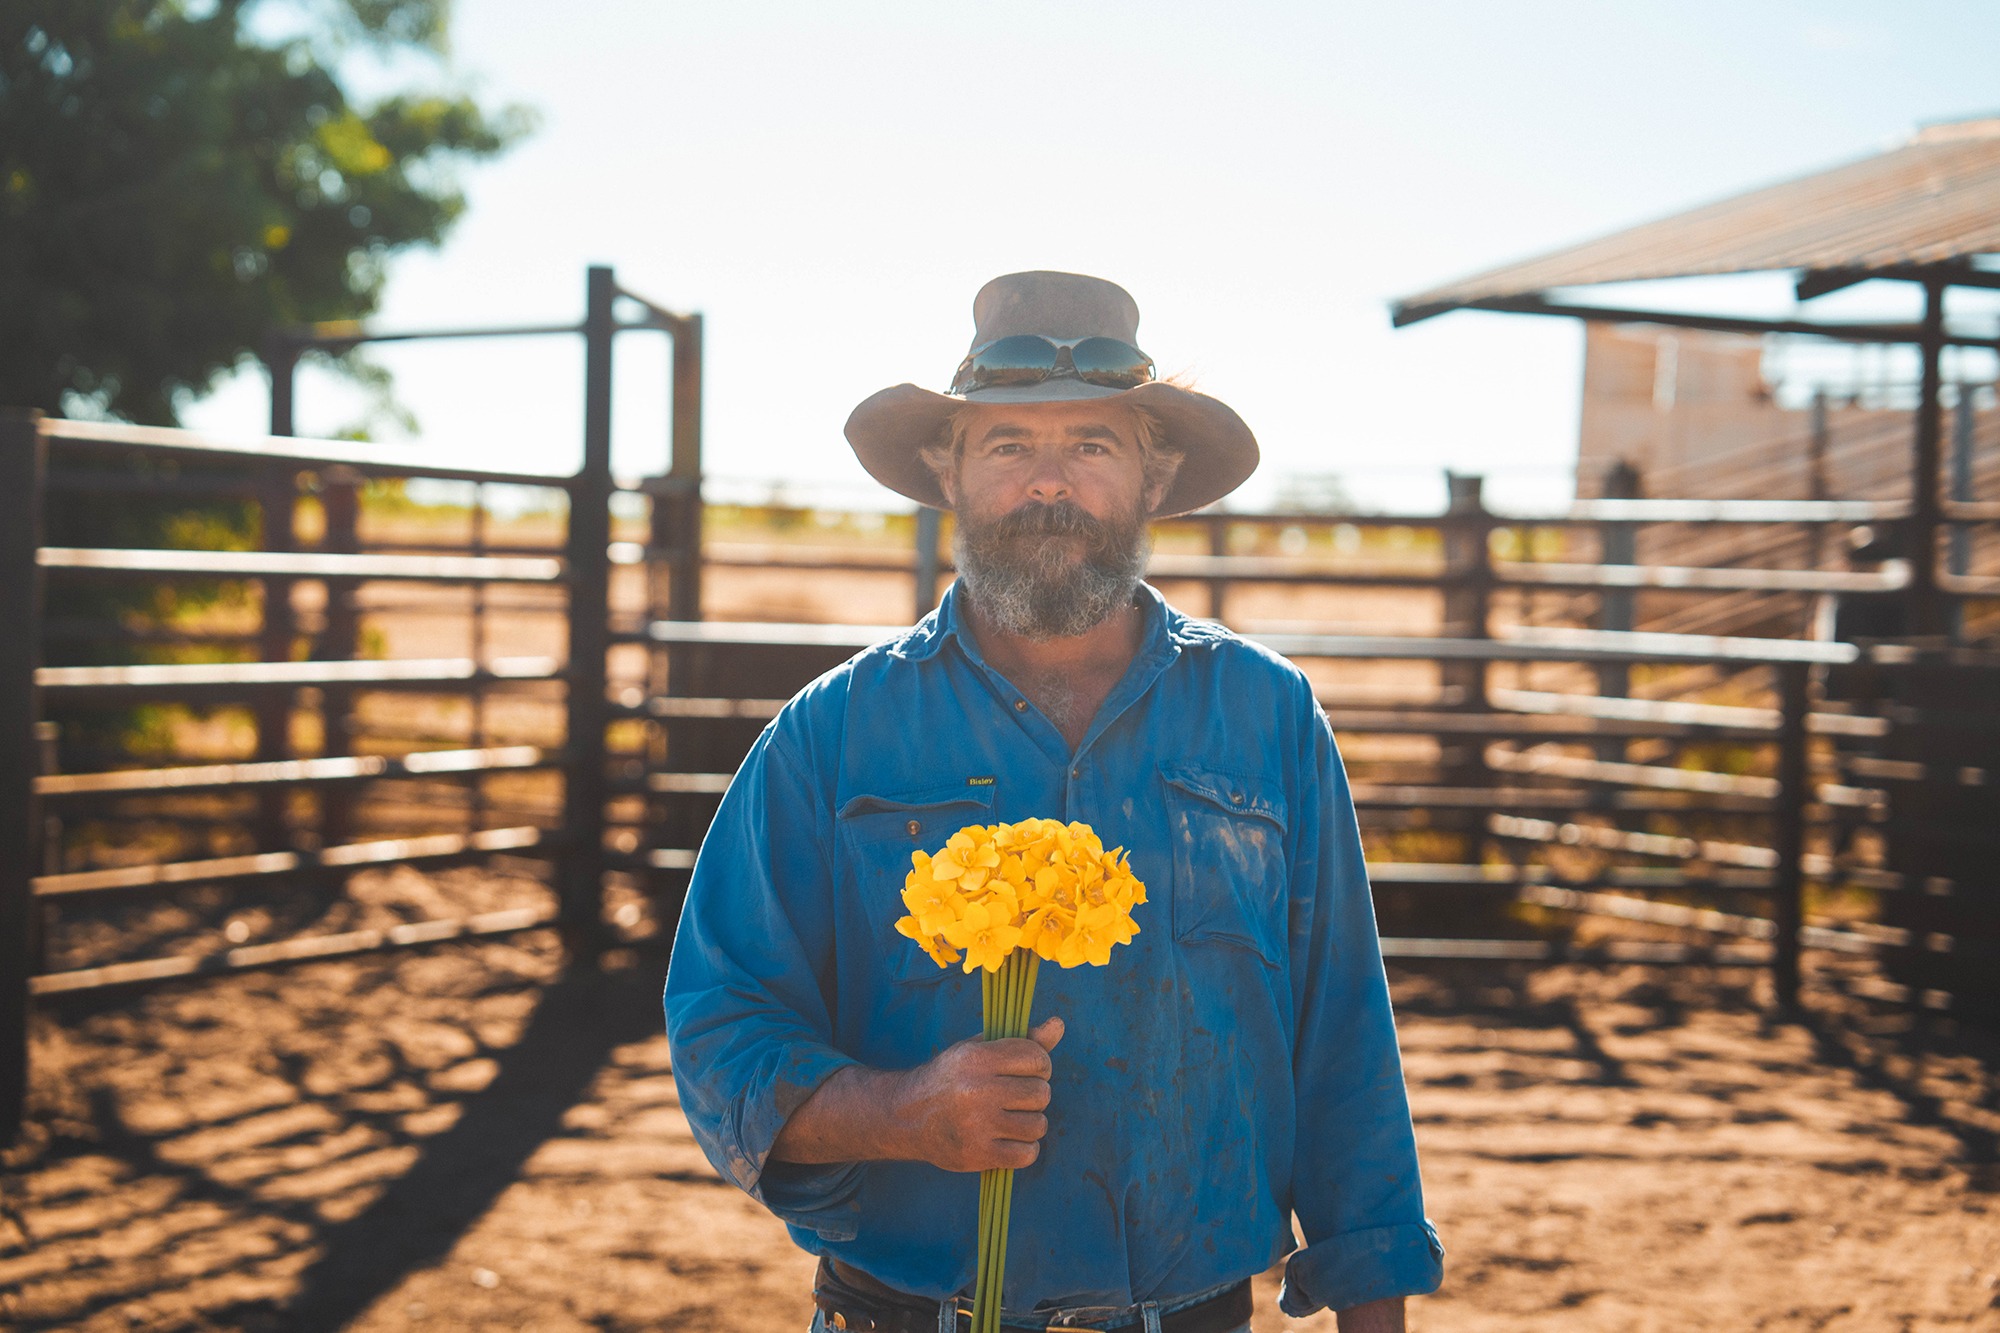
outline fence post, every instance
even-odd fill
[[[1490,550],[1491,517],[1483,504],[1483,477],[1446,471],[1448,504],[1438,524],[1443,546],[1442,599],[1442,634],[1447,638],[1488,639],[1492,574]],[[1488,708],[1488,663],[1481,661],[1443,661],[1437,667],[1446,707],[1476,712]],[[1483,741],[1462,738],[1441,739],[1439,762],[1443,780],[1449,787],[1482,788],[1491,782],[1491,772],[1485,761]],[[1437,828],[1454,830],[1463,840],[1462,858],[1475,863],[1483,861],[1488,840],[1485,815],[1475,811],[1455,811],[1436,815]]]
[[[257,494],[261,518],[260,546],[267,551],[289,551],[295,548],[296,473],[281,465],[260,475]],[[296,375],[301,349],[297,342],[281,333],[268,338],[262,354],[271,380],[269,434],[288,437],[295,432],[294,412]],[[265,661],[290,660],[297,631],[291,601],[292,579],[266,576],[262,580],[262,607],[258,655]],[[291,757],[290,725],[295,696],[289,690],[269,689],[258,692],[254,705],[257,760],[274,761]],[[285,792],[275,788],[259,794],[259,841],[262,851],[280,850],[291,843]]]
[[[672,328],[672,410],[669,488],[662,498],[669,508],[671,562],[669,568],[668,619],[695,621],[701,619],[703,514],[702,482],[704,329],[702,315],[694,314],[676,321]]]
[[[351,469],[337,466],[321,471],[320,496],[325,523],[320,549],[329,553],[352,554],[359,552],[358,518],[362,476]],[[324,580],[325,600],[323,633],[315,657],[326,660],[352,660],[360,656],[360,618],[356,599],[357,579],[330,576]],[[347,755],[354,753],[354,690],[330,684],[321,688],[322,754]],[[323,843],[331,845],[348,841],[353,832],[354,790],[335,784],[322,789],[320,831]]]
[[[28,1081],[29,981],[38,964],[32,882],[39,862],[40,830],[33,776],[40,771],[35,674],[40,658],[42,574],[35,560],[42,533],[42,491],[46,446],[39,430],[39,413],[0,412],[0,624],[7,628],[0,636],[0,1146],[17,1140],[25,1112]]]
[[[568,592],[568,636],[565,797],[558,888],[562,934],[572,960],[593,964],[604,940],[601,902],[605,861],[605,805],[608,795],[605,734],[609,719],[607,692],[609,544],[610,539],[612,354],[615,336],[614,305],[618,294],[612,269],[591,266],[587,277],[584,445],[582,466],[570,484],[566,561]]]
[[[940,576],[940,545],[942,529],[942,512],[928,505],[920,505],[916,515],[914,546],[915,561],[914,620],[920,620],[936,607],[938,599],[937,587]]]
[[[1619,521],[1605,521],[1598,525],[1601,565],[1630,565],[1637,562],[1636,525]],[[1636,598],[1633,589],[1604,589],[1599,592],[1598,630],[1627,631],[1634,629]],[[1621,459],[1608,471],[1603,484],[1602,497],[1608,499],[1637,499],[1642,495],[1643,487],[1639,471],[1628,461]],[[1595,668],[1599,695],[1607,697],[1625,697],[1630,693],[1631,666],[1625,663],[1598,663]],[[1624,761],[1628,755],[1625,741],[1607,738],[1596,743],[1597,758],[1607,761]]]
[[[1226,557],[1229,553],[1230,524],[1227,518],[1219,514],[1207,520],[1209,555],[1216,558]],[[1208,604],[1208,618],[1219,623],[1224,622],[1229,581],[1225,576],[1209,579],[1207,586]]]
[[[1972,382],[1959,382],[1957,388],[1949,472],[1949,498],[1955,502],[1972,501],[1976,425]],[[1972,530],[1963,523],[1947,524],[1947,572],[1955,576],[1967,574],[1971,569]],[[1965,642],[1966,601],[1953,599],[1950,610],[1952,642]]]
[[[1483,477],[1447,472],[1448,506],[1441,524],[1444,560],[1442,633],[1447,637],[1481,639],[1489,637],[1489,616],[1493,578],[1490,541],[1493,522],[1483,503]],[[1486,705],[1486,664],[1478,662],[1443,664],[1445,683],[1457,689],[1463,707],[1482,710]]]
[[[1780,700],[1777,777],[1778,787],[1773,844],[1778,861],[1773,874],[1773,916],[1775,928],[1772,961],[1773,990],[1778,1009],[1788,1013],[1797,1010],[1800,981],[1800,936],[1803,923],[1803,862],[1806,807],[1812,795],[1809,786],[1807,717],[1809,706],[1809,666],[1804,663],[1781,663],[1776,666]]]

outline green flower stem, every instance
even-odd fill
[[[978,1223],[978,1258],[971,1333],[999,1333],[1001,1303],[1011,1211],[1014,1174],[1012,1170],[982,1171]],[[1032,1001],[1040,960],[1030,949],[1017,949],[1008,955],[998,972],[982,972],[982,1000],[984,1035],[987,1040],[1025,1037],[1031,1025]]]

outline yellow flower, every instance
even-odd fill
[[[965,971],[980,967],[995,973],[1017,947],[1066,967],[1107,964],[1113,946],[1128,942],[1140,931],[1131,913],[1148,899],[1123,847],[1106,851],[1096,832],[1084,823],[1031,818],[1011,824],[968,826],[955,832],[936,853],[914,851],[901,897],[910,914],[897,922],[897,930],[918,943],[940,966],[959,961],[963,949]]]
[[[927,935],[940,934],[947,923],[955,921],[961,913],[964,901],[949,883],[923,877],[919,872],[913,871],[902,893],[902,901]]]
[[[942,936],[929,932],[914,917],[904,916],[895,923],[898,932],[916,941],[941,969],[960,959],[960,953],[945,941]]]
[[[1055,959],[1065,969],[1087,962],[1095,966],[1108,965],[1111,947],[1116,943],[1112,921],[1121,915],[1115,908],[1105,905],[1084,908],[1078,912],[1074,926],[1057,951]]]
[[[986,905],[1002,914],[1012,924],[1017,923],[1023,912],[1020,896],[1009,883],[1001,879],[993,879],[986,884],[986,894],[982,900]]]
[[[1030,949],[1044,960],[1054,960],[1066,938],[1070,927],[1069,918],[1060,909],[1050,905],[1038,909],[1029,916],[1023,926],[1023,946]]]
[[[1048,866],[1036,871],[1034,901],[1036,905],[1051,904],[1072,912],[1079,904],[1072,878],[1065,874],[1063,867]]]
[[[1005,912],[982,903],[972,903],[966,907],[963,915],[942,933],[949,944],[966,950],[964,969],[968,973],[976,967],[983,967],[990,972],[997,972],[1008,954],[1018,945],[1023,931],[1010,923]]]

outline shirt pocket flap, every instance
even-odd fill
[[[941,847],[951,834],[970,824],[990,822],[995,786],[990,783],[975,786],[962,782],[894,795],[867,793],[853,795],[838,809],[837,824],[859,845],[894,839],[906,840],[912,849]]]
[[[1269,967],[1281,967],[1287,954],[1289,881],[1285,851],[1287,818],[1283,792],[1272,783],[1198,765],[1170,764],[1161,766],[1174,859],[1173,907],[1175,939],[1183,945],[1217,942],[1251,950]]]
[[[992,823],[994,784],[971,785],[962,782],[910,792],[857,794],[840,805],[836,821],[844,844],[840,870],[841,890],[861,903],[870,935],[880,941],[880,957],[891,979],[905,984],[935,984],[945,973],[920,947],[896,931],[894,922],[907,913],[901,894],[916,850],[937,851],[956,832],[967,825]]]
[[[1281,792],[1258,780],[1195,765],[1165,765],[1160,772],[1170,785],[1210,803],[1231,814],[1253,816],[1274,824],[1281,833],[1287,829],[1286,805]]]

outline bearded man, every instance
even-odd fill
[[[675,1074],[695,1136],[717,1168],[788,1224],[797,1243],[821,1257],[813,1328],[942,1333],[967,1327],[979,1171],[1016,1169],[1002,1318],[1008,1327],[1223,1333],[1249,1328],[1249,1278],[1289,1253],[1281,1307],[1296,1317],[1330,1305],[1344,1333],[1403,1328],[1403,1298],[1439,1285],[1442,1249],[1423,1213],[1417,1159],[1353,807],[1330,729],[1303,674],[1281,658],[1170,607],[1143,581],[1148,521],[1197,509],[1238,486],[1258,461],[1251,431],[1219,400],[1155,380],[1128,293],[1098,278],[1038,271],[995,279],[975,299],[975,338],[948,395],[902,385],[869,398],[849,418],[847,437],[871,475],[907,497],[956,511],[957,579],[934,614],[809,685],[763,733],[731,785],[701,850],[674,949],[664,1000]],[[895,933],[910,858],[966,825],[1034,817],[1088,822],[1150,888],[1137,937],[1108,966],[1042,972],[1035,1003],[1046,1018],[1023,1039],[980,1041],[979,991]]]

